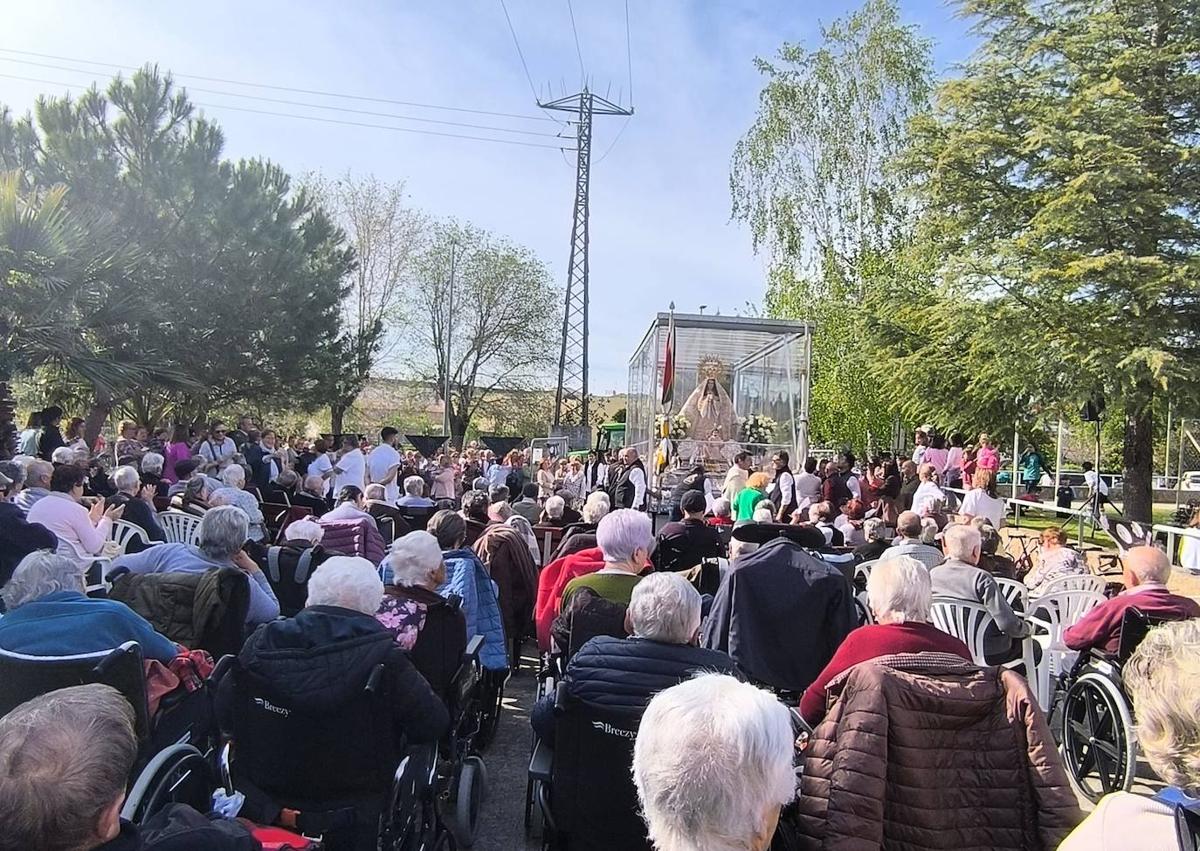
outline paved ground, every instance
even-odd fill
[[[483,805],[475,851],[518,851],[541,848],[536,842],[526,844],[523,825],[526,780],[531,744],[529,714],[534,694],[536,657],[534,645],[530,641],[526,646],[526,655],[521,674],[509,679],[505,692],[504,707],[496,738],[484,755],[489,779],[489,794]]]

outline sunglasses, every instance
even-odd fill
[[[214,434],[222,435],[227,433],[227,431],[223,429],[219,429],[214,431]]]

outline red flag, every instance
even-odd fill
[[[673,312],[671,313],[669,321],[663,370],[663,379],[661,403],[664,407],[673,404],[675,379],[676,335]]]

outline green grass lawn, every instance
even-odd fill
[[[1031,509],[1026,506],[1021,507],[1019,528],[1039,530],[1053,526],[1063,526],[1071,540],[1077,540],[1079,531],[1079,522],[1077,517],[1057,518],[1053,505],[1048,505],[1046,509]],[[1094,531],[1090,524],[1085,524],[1085,534],[1083,542],[1106,548],[1112,547],[1114,543],[1110,537],[1102,531]],[[1175,513],[1175,508],[1173,504],[1158,503],[1153,507],[1153,520],[1155,524],[1171,524]],[[1015,526],[1011,513],[1008,519],[1009,527]]]

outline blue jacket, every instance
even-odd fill
[[[143,657],[167,663],[177,655],[176,645],[164,636],[158,634],[146,620],[124,604],[114,600],[90,598],[76,591],[58,591],[22,605],[0,619],[0,648],[29,655],[56,656],[98,652],[112,649],[127,641],[138,641]]]
[[[480,654],[482,666],[490,670],[504,670],[508,668],[507,648],[501,613],[498,602],[496,588],[483,564],[472,550],[464,548],[444,552],[447,575],[446,582],[436,590],[444,597],[454,593],[462,598],[462,611],[466,619],[466,630],[468,638],[477,634],[483,635],[484,639]]]

